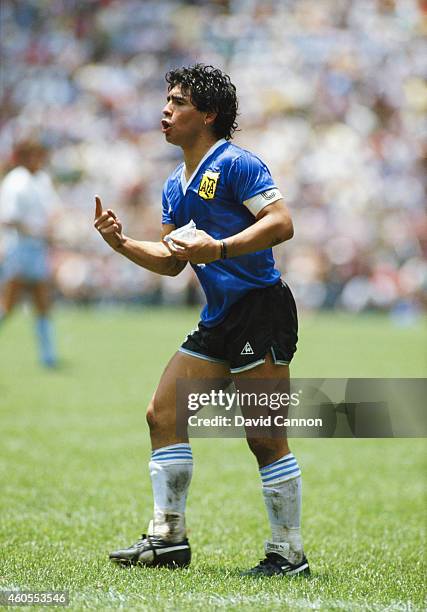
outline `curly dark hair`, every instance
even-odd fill
[[[192,66],[179,68],[168,72],[165,77],[168,84],[168,91],[180,84],[183,93],[190,96],[190,100],[198,110],[203,112],[207,111],[216,112],[217,116],[212,126],[214,134],[219,138],[230,140],[238,125],[236,121],[238,104],[235,87],[231,81],[229,76],[213,66],[199,63]]]

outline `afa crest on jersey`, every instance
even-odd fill
[[[213,199],[215,196],[217,186],[220,174],[219,172],[205,171],[203,175],[199,185],[198,191],[198,195],[204,199],[207,200]]]

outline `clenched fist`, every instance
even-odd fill
[[[122,232],[122,226],[121,222],[117,217],[113,210],[108,209],[104,212],[101,201],[99,197],[95,195],[95,201],[96,205],[95,210],[95,217],[94,226],[98,231],[106,242],[114,249],[120,248],[124,242],[124,238]]]

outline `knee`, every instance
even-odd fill
[[[149,405],[146,414],[146,420],[151,433],[165,432],[175,425],[175,422],[168,410],[166,406],[164,406],[160,399],[154,396]]]
[[[286,439],[262,438],[248,438],[247,441],[250,449],[255,456],[260,466],[264,466],[274,462],[290,452]]]
[[[152,402],[151,401],[146,412],[146,421],[149,427],[150,431],[152,431],[156,429],[157,425],[156,413],[155,413],[153,405],[152,407]]]
[[[149,427],[151,433],[158,431],[161,427],[159,411],[157,404],[153,398],[148,407],[146,414],[146,420]]]

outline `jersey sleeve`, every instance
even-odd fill
[[[162,225],[169,224],[175,225],[175,221],[173,212],[172,207],[169,201],[167,192],[168,182],[166,182],[163,188],[162,197]]]
[[[230,169],[229,178],[232,184],[232,188],[235,200],[240,204],[243,205],[255,216],[267,205],[283,197],[275,184],[268,168],[259,158],[253,155],[248,152],[244,152],[244,154],[238,157],[233,163]]]

